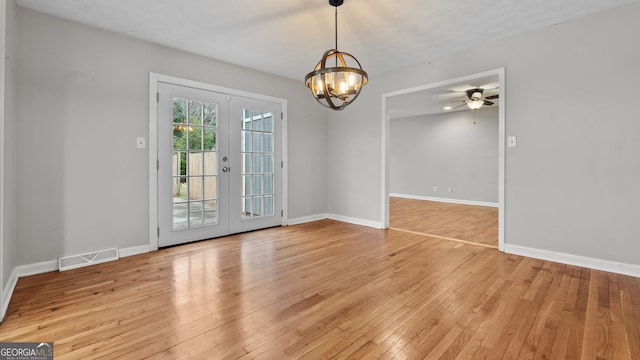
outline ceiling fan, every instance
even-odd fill
[[[484,91],[492,91],[497,90],[497,88],[491,89],[475,88],[471,88],[464,91],[466,95],[467,99],[460,100],[455,102],[462,102],[456,109],[466,104],[470,109],[475,110],[479,109],[484,106],[490,106],[496,104],[492,100],[499,99],[499,94],[484,96]]]

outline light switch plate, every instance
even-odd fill
[[[144,149],[146,146],[145,138],[143,137],[137,137],[136,142],[138,150],[139,149]]]
[[[509,147],[513,147],[513,148],[517,147],[517,137],[515,136],[508,136],[507,141],[507,146]]]

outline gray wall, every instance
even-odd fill
[[[1,198],[2,198],[2,213],[0,261],[1,274],[0,298],[7,289],[9,278],[16,264],[17,230],[16,207],[16,191],[17,187],[16,168],[16,151],[17,147],[16,134],[18,121],[17,116],[17,54],[18,50],[17,33],[17,8],[15,0],[7,0],[5,8],[5,22],[3,27],[4,37],[4,45],[3,50],[4,68],[2,85],[4,102],[3,121],[3,128],[0,140],[3,183]],[[7,304],[2,303],[3,298],[0,302],[0,309],[4,309]]]
[[[133,39],[20,8],[19,39],[20,43],[18,157],[18,251],[19,264],[27,264],[114,246],[123,248],[148,244],[148,151],[136,149],[135,140],[138,135],[148,137],[148,73],[154,72],[277,97],[288,98],[289,218],[309,216],[326,212],[325,187],[326,160],[324,152],[318,150],[326,147],[326,112],[309,96],[303,83],[258,72]]]
[[[381,222],[381,95],[385,93],[502,67],[506,67],[506,133],[518,136],[518,147],[506,149],[505,241],[510,244],[638,265],[640,261],[640,199],[639,122],[636,106],[638,94],[640,54],[636,36],[640,31],[640,2],[623,7],[444,57],[379,76],[373,76],[357,101],[342,112],[333,114],[329,121],[328,136],[328,204],[330,213]]]
[[[465,111],[396,119],[392,119],[390,123],[389,180],[389,192],[398,194],[471,201],[494,203],[498,203],[498,108],[493,106],[474,111]],[[433,191],[433,186],[437,186],[437,192]],[[450,187],[452,192],[447,192]]]

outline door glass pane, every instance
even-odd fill
[[[173,229],[176,230],[183,229],[187,229],[189,226],[187,218],[188,218],[188,202],[176,202],[176,200],[174,197],[173,212]]]
[[[273,132],[272,123],[272,118],[273,118],[271,113],[266,113],[264,118],[263,119],[263,131],[266,132]]]
[[[263,135],[263,146],[264,152],[268,153],[272,153],[273,151],[273,147],[272,149],[273,144],[272,143],[273,135],[270,133],[266,133],[264,134]]]
[[[252,218],[253,214],[252,215],[253,210],[251,209],[253,209],[252,205],[253,199],[252,197],[243,197],[242,201],[242,218],[244,219],[248,219]]]
[[[206,225],[212,225],[217,223],[217,196],[218,154],[216,150],[218,104],[179,98],[173,98],[173,161],[172,165],[173,181],[173,230],[181,230]]]
[[[243,154],[242,159],[243,157],[243,164],[242,168],[243,170],[243,174],[250,174],[253,172],[252,167],[252,163],[253,163],[251,154]]]
[[[253,167],[253,173],[258,174],[262,173],[263,172],[262,167],[262,157],[263,155],[258,153],[254,153],[253,156],[254,161],[253,162],[254,166]]]
[[[263,202],[263,208],[264,216],[273,216],[274,212],[273,203],[273,196],[265,196]]]
[[[173,146],[174,150],[187,150],[186,136],[185,132],[187,128],[186,126],[180,125],[174,125],[173,128]]]
[[[252,179],[251,175],[246,176],[244,175],[242,176],[243,180],[243,196],[251,196],[252,194]]]
[[[202,177],[197,176],[199,177],[189,177],[189,184],[188,188],[189,192],[189,200],[202,200],[203,198],[203,182]]]
[[[263,178],[263,193],[266,194],[274,194],[273,187],[273,175],[264,175]]]
[[[204,174],[202,175],[217,175],[218,166],[217,165],[217,152],[204,152],[203,154],[204,160],[203,158],[204,166]]]
[[[217,224],[218,220],[217,215],[217,200],[213,200],[209,201],[205,201],[204,204],[204,223],[214,225],[212,224]]]
[[[242,151],[245,152],[251,152],[252,150],[252,136],[251,138],[252,133],[249,131],[243,131],[242,134]]]
[[[217,104],[207,103],[205,103],[204,108],[204,125],[207,126],[216,127],[217,125],[217,111],[218,109]]]
[[[203,202],[190,202],[189,205],[189,221],[190,227],[198,226],[203,224]]]
[[[202,150],[202,127],[195,126],[191,125],[189,125],[187,130],[188,136],[188,148],[191,150]]]
[[[203,123],[203,106],[204,104],[202,102],[190,100],[188,104],[189,108],[189,114],[188,123],[191,124],[198,125],[202,125]]]
[[[263,205],[263,198],[261,197],[254,197],[254,209],[253,207],[255,217],[262,216],[264,215],[262,207]]]
[[[215,176],[206,176],[208,177],[204,177],[204,199],[217,199],[217,177]]]
[[[263,169],[262,167],[263,173],[273,173],[273,155],[271,154],[264,154],[263,157]]]
[[[262,131],[262,113],[258,111],[253,111],[252,114],[253,125],[252,129],[257,132]]]
[[[205,127],[204,129],[203,127],[203,150],[207,151],[208,150],[216,150],[216,136],[217,136],[216,132],[216,128]]]
[[[172,111],[173,115],[173,123],[182,124],[187,122],[187,99],[174,98],[173,101]]]
[[[254,175],[253,178],[253,194],[256,195],[261,195],[262,193],[262,176],[260,175]]]

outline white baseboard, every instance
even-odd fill
[[[21,265],[16,267],[15,270],[17,274],[18,278],[28,276],[35,275],[58,270],[58,259],[51,260],[32,264]]]
[[[10,276],[2,294],[2,307],[0,310],[0,324],[4,320],[8,306],[15,288],[17,283],[18,279],[16,268],[14,268]]]
[[[119,254],[121,258],[131,256],[147,253],[151,250],[149,250],[149,245],[140,245],[142,246],[137,246],[119,249]]]
[[[429,201],[451,203],[458,204],[471,205],[491,207],[499,207],[499,203],[485,202],[469,200],[453,199],[445,198],[429,197],[417,195],[398,194],[394,193],[390,193],[389,196],[394,197],[410,199],[419,200],[425,200]]]
[[[365,226],[374,228],[378,229],[382,229],[383,227],[381,222],[362,219],[349,217],[340,215],[332,214],[328,214],[328,218],[334,220],[340,221],[357,225]]]
[[[288,225],[295,225],[300,224],[327,219],[329,219],[358,225],[370,227],[378,229],[382,229],[382,223],[380,222],[362,219],[344,216],[335,214],[326,213],[324,214],[318,214],[299,218],[289,219]]]
[[[505,252],[511,254],[519,255],[544,260],[556,262],[609,272],[632,276],[636,277],[640,277],[640,266],[636,265],[617,262],[612,261],[581,256],[558,252],[508,244],[505,244]]]
[[[302,217],[297,218],[289,219],[287,225],[291,226],[292,225],[296,225],[310,222],[322,220],[330,218],[328,214],[317,214],[315,215],[314,215]]]

